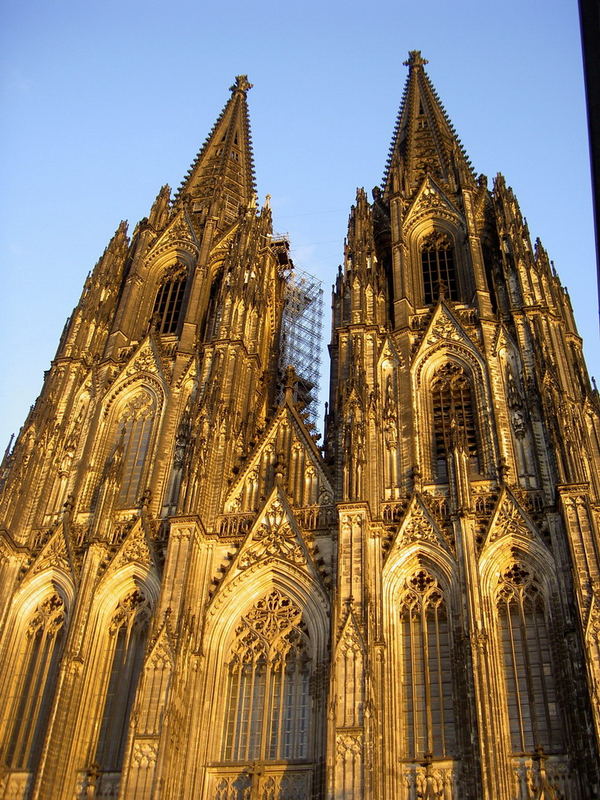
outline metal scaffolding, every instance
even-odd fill
[[[323,307],[323,291],[321,281],[306,272],[294,268],[287,277],[280,345],[280,368],[283,373],[289,365],[293,366],[298,376],[297,399],[306,405],[304,409],[309,423],[316,427],[318,412],[318,400],[320,376],[320,359]]]

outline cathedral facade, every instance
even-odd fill
[[[540,241],[532,242],[515,197],[500,175],[491,186],[474,172],[426,73],[421,55],[413,50],[385,177],[371,197],[358,190],[333,296],[330,394],[322,446],[309,418],[310,385],[281,358],[283,316],[292,265],[285,240],[273,236],[270,206],[257,206],[244,75],[235,79],[230,98],[176,194],[161,188],[149,214],[129,236],[123,222],[87,279],[36,402],[2,466],[0,518],[0,800],[440,800],[584,800],[600,796],[600,401],[589,381],[569,299]]]

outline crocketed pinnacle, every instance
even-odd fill
[[[231,95],[178,190],[175,202],[185,194],[190,195],[194,200],[209,201],[220,195],[223,202],[235,213],[240,206],[247,206],[255,193],[255,182],[251,136],[247,100],[247,92],[252,86],[246,75],[238,75],[230,89]]]
[[[445,185],[475,180],[473,171],[460,141],[424,68],[428,61],[421,56],[421,51],[410,51],[406,65],[410,68],[402,99],[383,181],[384,194],[388,197],[398,191],[410,194],[421,182],[424,175],[429,174]]]

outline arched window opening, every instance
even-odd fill
[[[186,283],[186,273],[178,266],[175,272],[170,271],[163,279],[156,296],[153,311],[153,319],[157,330],[163,334],[176,334],[182,309]]]
[[[497,313],[498,307],[495,285],[495,281],[494,277],[495,271],[495,261],[493,251],[489,245],[484,243],[482,246],[482,251],[484,268],[491,306],[493,314]]]
[[[136,505],[139,498],[144,467],[150,443],[155,410],[155,405],[152,397],[147,392],[142,392],[134,397],[128,404],[119,418],[117,431],[118,439],[115,450],[111,456],[114,461],[115,455],[119,456],[122,462],[122,474],[118,498],[118,508],[128,508]]]
[[[236,762],[284,760],[307,760],[310,722],[309,686],[311,670],[308,635],[300,611],[291,600],[279,591],[275,590],[255,604],[251,611],[242,618],[228,664],[228,687],[222,757],[225,761]]]
[[[218,336],[223,314],[223,305],[221,295],[221,290],[224,274],[222,267],[216,271],[212,280],[205,324],[205,339],[209,340]]]
[[[109,654],[106,666],[106,672],[108,679],[99,736],[96,750],[95,761],[104,772],[117,772],[121,770],[130,714],[143,661],[144,650],[151,611],[149,602],[140,590],[135,590],[121,601],[112,617],[109,629]]]
[[[523,564],[515,563],[502,574],[498,596],[498,610],[505,685],[512,748],[515,753],[534,753],[540,746],[547,753],[561,751],[563,746],[560,717],[557,698],[555,674],[543,594],[532,573]]]
[[[453,301],[460,300],[456,270],[453,239],[446,234],[435,231],[424,239],[421,245],[421,257],[424,293],[424,304],[429,305],[435,302],[442,295]]]
[[[403,730],[403,749],[405,759],[419,759],[430,753],[433,758],[448,758],[455,755],[456,739],[450,634],[448,614],[443,594],[435,578],[426,569],[420,569],[406,582],[405,589],[400,599]]]
[[[433,417],[434,461],[434,472],[438,480],[442,482],[448,480],[448,454],[453,447],[462,446],[469,456],[471,469],[478,471],[480,467],[478,453],[478,447],[470,381],[465,372],[458,364],[446,363],[435,372],[431,386]]]
[[[4,762],[9,769],[33,769],[38,759],[49,715],[65,633],[65,610],[63,601],[55,592],[40,603],[31,617],[23,638],[21,655],[15,669],[14,696],[6,705],[10,708],[6,739]]]

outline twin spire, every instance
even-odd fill
[[[193,201],[209,202],[218,196],[234,216],[241,205],[245,207],[251,202],[255,192],[255,182],[251,135],[247,101],[247,92],[252,86],[246,75],[238,75],[230,89],[231,95],[185,177],[177,193],[176,199],[184,195],[190,195]]]
[[[388,197],[398,191],[412,193],[420,184],[425,175],[430,175],[443,184],[452,187],[475,179],[472,168],[450,121],[424,69],[427,62],[416,49],[410,52],[405,64],[409,70],[392,142],[384,179],[384,196]],[[241,207],[248,207],[255,195],[255,181],[250,127],[246,93],[252,86],[246,75],[238,75],[230,89],[231,95],[179,188],[176,199],[186,195],[190,196],[195,205],[208,205],[218,197],[225,210],[225,215],[235,217]]]
[[[419,186],[425,175],[430,175],[439,182],[453,188],[456,184],[473,181],[475,176],[469,161],[441,102],[424,68],[428,61],[421,56],[420,50],[410,51],[408,60],[404,63],[409,71],[394,132],[383,182],[385,197],[400,191],[410,194]]]

